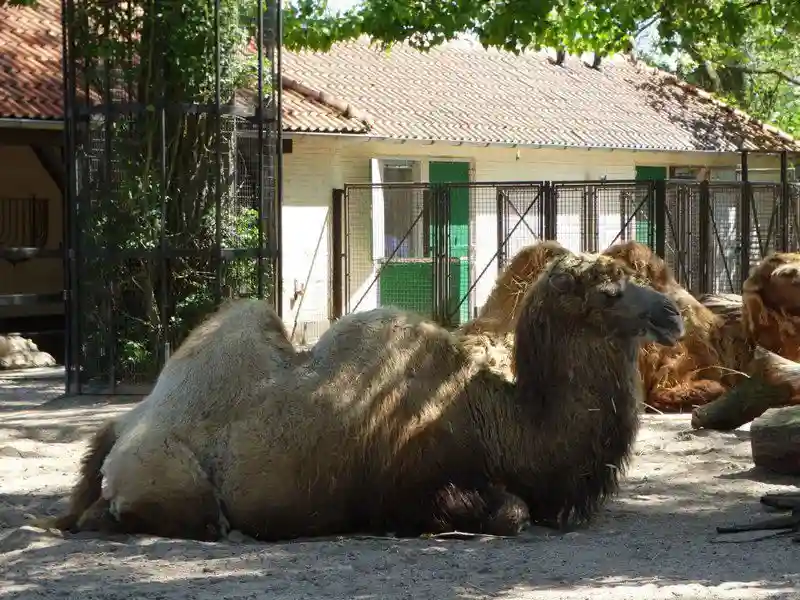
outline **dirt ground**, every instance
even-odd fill
[[[25,525],[30,518],[62,508],[87,436],[104,419],[129,408],[131,399],[91,403],[85,399],[51,399],[61,391],[50,381],[33,383],[0,377],[0,597],[10,599],[58,598],[191,600],[336,598],[369,599],[419,598],[441,600],[460,598],[635,600],[734,598],[800,598],[800,546],[785,538],[756,541],[716,536],[715,526],[764,516],[757,499],[761,493],[794,489],[793,481],[768,477],[752,469],[748,432],[691,432],[687,416],[647,416],[638,442],[635,461],[618,499],[609,504],[590,528],[560,535],[537,529],[515,539],[446,540],[340,539],[267,545],[240,539],[221,543],[199,543],[150,538],[103,540],[77,536],[59,537]]]

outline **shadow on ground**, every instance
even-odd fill
[[[277,544],[243,543],[200,543],[135,537],[122,542],[93,539],[58,538],[26,529],[11,530],[0,543],[0,561],[6,574],[4,598],[56,597],[77,589],[93,598],[111,599],[137,597],[176,598],[302,598],[306,597],[357,598],[464,598],[487,597],[580,598],[599,593],[601,598],[747,597],[794,598],[800,576],[787,539],[745,544],[714,544],[713,526],[741,517],[740,504],[754,501],[744,494],[726,498],[726,506],[714,511],[693,506],[694,490],[678,486],[669,501],[626,508],[615,502],[589,529],[566,534],[526,535],[513,539],[481,541],[373,540],[348,539]],[[709,595],[708,588],[717,588],[720,596]]]

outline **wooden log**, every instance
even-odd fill
[[[724,431],[729,431],[751,421],[772,407],[788,404],[791,394],[788,386],[770,384],[760,376],[756,375],[748,378],[743,378],[738,385],[732,388],[715,400],[705,405],[695,408],[692,413],[691,426],[695,429],[712,429]]]
[[[768,409],[765,413],[754,420],[751,426],[751,445],[753,460],[756,466],[765,468],[773,472],[786,475],[800,475],[800,406],[785,407]]]
[[[761,347],[757,347],[752,361],[747,372],[759,374],[769,385],[786,386],[790,389],[791,397],[787,404],[800,404],[800,363],[795,362]]]
[[[696,429],[702,428],[729,431],[753,420],[770,408],[785,406],[792,404],[800,404],[800,364],[793,362],[763,348],[757,346],[752,360],[746,369],[749,377],[742,376],[738,384],[714,401],[694,409],[692,416],[692,427]]]

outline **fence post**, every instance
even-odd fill
[[[742,187],[741,191],[740,216],[740,242],[741,246],[740,255],[740,273],[739,284],[740,288],[746,278],[748,277],[750,268],[750,233],[751,189],[749,180],[748,163],[748,150],[742,150],[741,155]]]
[[[790,200],[789,193],[790,191],[788,179],[788,152],[785,150],[780,153],[780,173],[781,187],[779,211],[780,229],[780,234],[779,247],[782,252],[789,252],[789,222],[790,218],[789,205]]]
[[[346,253],[343,237],[344,228],[345,194],[344,189],[332,189],[331,216],[331,276],[329,320],[334,321],[342,317],[343,311],[343,296],[342,298]]]
[[[448,313],[449,292],[447,284],[449,280],[448,274],[449,266],[448,254],[449,226],[448,210],[449,206],[449,194],[446,184],[433,184],[431,188],[431,227],[433,231],[432,250],[432,318],[444,326]]]
[[[709,282],[710,232],[711,212],[709,183],[706,179],[699,183],[699,229],[698,246],[699,260],[698,271],[699,281],[698,292],[702,294],[713,290],[709,290]]]
[[[548,181],[543,183],[540,193],[544,216],[544,236],[546,240],[557,240],[557,203],[556,190],[552,183]]]
[[[497,235],[497,259],[498,273],[502,271],[505,265],[506,256],[505,235],[506,200],[506,193],[502,188],[498,188],[496,196]]]
[[[451,280],[450,239],[451,235],[450,218],[450,193],[451,187],[447,184],[443,184],[440,188],[439,215],[440,245],[439,259],[439,285],[438,308],[439,315],[438,321],[445,326],[449,325],[449,309],[451,301]]]
[[[650,239],[654,239],[655,251],[658,256],[665,259],[666,221],[667,223],[666,214],[667,209],[666,200],[667,181],[663,180],[654,180],[653,185],[654,199],[653,210],[654,214],[651,227],[654,228]]]

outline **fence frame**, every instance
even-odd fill
[[[739,247],[736,267],[742,275],[748,273],[752,261],[773,250],[788,252],[800,250],[800,184],[788,181],[786,152],[781,154],[781,181],[777,183],[752,183],[747,176],[747,152],[742,155],[743,175],[741,182],[721,182],[702,180],[613,180],[587,181],[516,181],[439,184],[415,183],[345,185],[343,189],[333,189],[332,234],[331,321],[358,308],[349,306],[350,248],[351,227],[347,215],[347,198],[353,190],[371,190],[377,185],[426,189],[434,200],[432,206],[449,206],[449,190],[466,187],[472,190],[492,186],[496,187],[496,232],[498,244],[491,261],[496,261],[499,273],[511,259],[506,249],[510,236],[522,222],[523,213],[512,228],[508,223],[508,190],[538,186],[539,194],[530,204],[529,209],[537,202],[541,208],[539,215],[541,236],[531,232],[538,240],[559,239],[558,190],[585,188],[590,195],[599,189],[644,192],[640,200],[633,196],[633,209],[611,243],[619,242],[636,212],[646,206],[649,216],[646,243],[661,257],[671,259],[676,279],[696,295],[716,291],[710,273],[716,254],[724,243],[717,232],[711,193],[720,189],[739,190],[735,206]],[[448,296],[450,273],[445,267],[450,257],[446,246],[438,248],[434,258],[438,266],[434,270],[436,296],[431,317],[447,327],[451,322],[451,318],[466,300],[489,265],[472,281],[466,295],[452,308],[454,298]],[[753,232],[760,241],[762,224],[758,222],[754,186],[773,190],[775,194],[773,213],[777,216],[778,228],[767,236],[766,253],[759,243],[760,256],[754,256],[750,242]],[[676,230],[674,208],[669,205],[670,194],[682,189],[691,190],[690,201],[696,205],[697,218],[681,240]],[[446,243],[448,226],[440,221],[447,216],[441,210],[431,212],[431,226],[437,227],[437,238]],[[683,246],[690,249],[693,242],[700,250],[692,255],[695,272],[689,273],[677,251]],[[740,293],[743,276],[732,285],[734,293]],[[471,264],[471,268],[480,270],[482,265]],[[378,284],[378,272],[372,285]],[[760,231],[750,231],[755,224]]]
[[[104,6],[96,0],[62,0],[62,63],[64,110],[64,153],[66,165],[64,203],[64,250],[66,337],[65,361],[67,394],[110,394],[145,393],[152,383],[128,386],[118,380],[113,354],[106,371],[89,380],[85,375],[87,334],[82,317],[89,303],[84,299],[100,295],[91,289],[94,284],[87,261],[94,259],[113,261],[128,259],[155,262],[160,273],[162,290],[166,288],[165,280],[175,276],[170,270],[175,259],[208,259],[213,266],[212,281],[214,305],[218,307],[223,299],[222,264],[240,259],[255,261],[257,297],[263,298],[269,293],[279,314],[282,308],[280,254],[282,187],[281,64],[281,2],[259,3],[254,27],[257,62],[257,93],[252,107],[242,108],[220,96],[221,56],[220,27],[221,9],[219,0],[211,0],[211,11],[215,31],[212,58],[216,90],[212,100],[205,105],[185,96],[180,103],[169,103],[163,96],[148,104],[137,96],[121,101],[115,95],[119,85],[107,71],[103,83],[90,88],[86,81],[89,61],[82,53],[76,38],[88,31],[86,21],[78,21],[76,7],[96,5],[110,22],[113,5]],[[161,231],[159,243],[152,248],[122,250],[106,247],[88,248],[85,226],[89,210],[103,210],[92,188],[94,178],[112,180],[115,175],[110,137],[112,125],[122,119],[136,119],[153,111],[160,120],[162,187],[166,179],[166,123],[176,115],[205,115],[212,127],[216,127],[208,185],[213,186],[215,234],[211,248],[173,247],[165,237],[166,201],[161,197]],[[224,118],[237,118],[251,129],[257,141],[257,174],[254,178],[255,195],[248,196],[257,212],[257,242],[247,245],[222,243],[221,190],[228,175],[222,175],[222,122]],[[167,331],[172,317],[164,312],[165,300],[160,305],[158,361],[160,370],[170,353]],[[105,130],[102,150],[93,145],[93,131]],[[90,155],[100,164],[98,177],[89,167]],[[112,297],[121,282],[113,279],[107,285]],[[110,331],[115,317],[112,309],[104,322]]]

